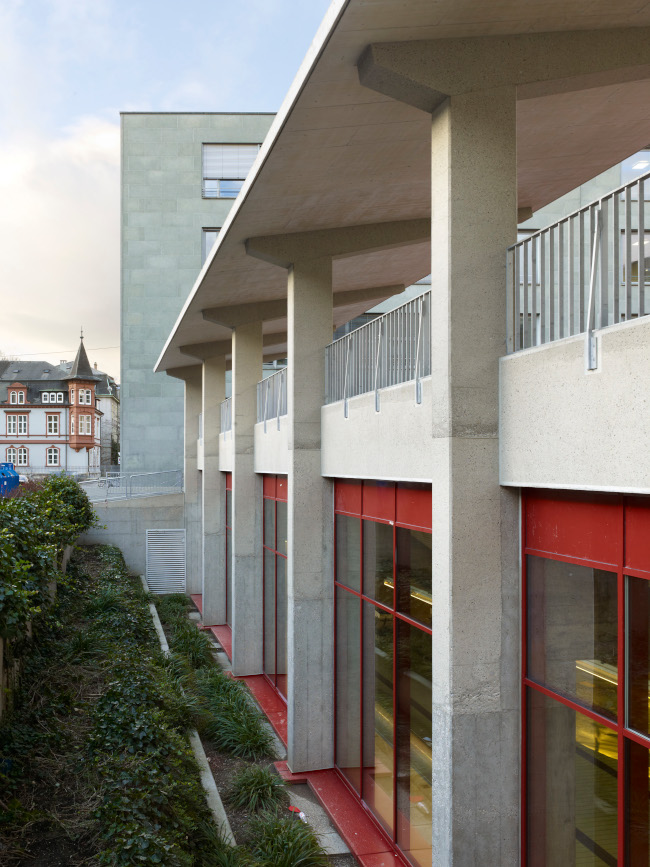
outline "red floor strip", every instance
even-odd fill
[[[279,762],[274,765],[286,783],[307,782],[324,807],[342,838],[362,867],[407,867],[407,862],[394,852],[388,842],[359,802],[352,794],[336,772],[331,769],[294,774],[289,770],[286,762]]]
[[[209,629],[218,640],[230,661],[232,661],[232,634],[230,626],[223,624],[225,625],[207,626],[203,628]]]
[[[203,611],[202,604],[202,594],[191,594],[190,597],[193,602],[202,616]]]
[[[236,677],[237,680],[244,681],[261,708],[273,728],[286,747],[287,741],[287,712],[286,705],[271,686],[263,675]]]

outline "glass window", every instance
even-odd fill
[[[649,709],[650,687],[649,683],[650,669],[650,582],[644,579],[633,577],[627,577],[627,615],[628,629],[627,652],[627,723],[629,727],[645,735],[650,736],[650,716]]]
[[[6,459],[8,463],[16,464],[16,448],[8,448],[6,452],[7,457]]]
[[[264,525],[264,545],[275,550],[275,500],[269,499],[264,499],[263,503]]]
[[[21,391],[22,392],[18,392],[18,404],[24,404],[25,402],[25,393]]]
[[[361,519],[342,515],[336,515],[336,580],[345,585],[357,591],[361,592],[360,570],[361,548]]]
[[[47,466],[59,466],[59,453],[57,448],[47,448]]]
[[[627,821],[626,864],[630,867],[647,867],[650,863],[650,795],[649,788],[650,766],[650,755],[647,748],[627,739],[625,748],[627,769],[626,778]]]
[[[204,228],[202,232],[202,238],[201,261],[202,265],[204,264],[216,241],[220,230],[219,228],[212,229]]]
[[[276,550],[281,553],[286,555],[288,553],[287,526],[287,503],[279,500],[277,502],[276,518],[277,522],[277,531]]]
[[[431,656],[432,640],[429,634],[400,620],[397,620],[397,798],[397,842],[401,849],[409,854],[414,863],[423,867],[430,867],[432,859],[431,830],[432,802],[432,675]]]
[[[591,865],[605,867],[617,864],[618,828],[618,745],[616,731],[605,727],[569,707],[529,688],[527,720],[528,729],[527,786],[528,796],[527,867],[558,867],[562,865]]]
[[[59,419],[57,415],[47,415],[47,430],[48,434],[59,434]]]
[[[9,435],[13,434],[15,435],[17,431],[17,417],[14,415],[8,415],[6,425],[7,423],[7,434]]]
[[[256,158],[260,148],[260,144],[244,144],[231,143],[227,144],[204,144],[202,149],[203,167],[203,198],[235,198],[238,193]]]
[[[361,765],[360,758],[361,736],[361,681],[360,602],[359,598],[337,587],[336,596],[336,664],[337,668],[336,687],[336,764],[360,795],[361,792]]]
[[[58,392],[57,394],[56,392],[56,402],[62,404],[64,396],[62,392]]]
[[[613,719],[617,716],[618,654],[617,649],[618,628],[617,579],[616,573],[549,559],[527,556],[528,676],[537,682],[573,698],[583,705]]]
[[[393,793],[394,787],[393,758],[393,616],[369,602],[364,602],[363,655],[363,796],[375,815],[389,832],[393,832]]]
[[[393,604],[393,526],[370,521],[363,521],[363,591],[366,596],[392,608]]]
[[[275,607],[276,603],[275,592],[275,552],[264,549],[264,671],[274,681],[276,672],[275,653],[276,640],[275,623]]]
[[[276,555],[276,665],[276,686],[283,696],[287,697],[287,603],[286,558],[280,555]]]
[[[17,394],[15,391],[11,391],[13,392],[10,392],[10,403],[12,404],[16,404],[17,402]]]
[[[43,392],[42,395],[42,403],[49,403],[49,400],[50,396],[48,392]]]
[[[20,447],[17,452],[17,466],[28,466],[28,450],[24,447]]]
[[[23,434],[27,434],[27,415],[18,415],[17,418],[17,427],[19,435]]]
[[[397,610],[429,626],[432,622],[432,538],[430,533],[410,530],[397,526],[396,534]]]

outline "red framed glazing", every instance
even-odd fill
[[[629,860],[626,818],[628,811],[626,784],[630,776],[627,743],[634,743],[650,751],[650,738],[628,727],[626,686],[628,674],[627,641],[626,578],[650,579],[650,498],[623,495],[546,492],[526,490],[522,492],[521,530],[522,536],[522,693],[521,794],[522,804],[521,864],[527,865],[528,822],[527,801],[527,736],[528,732],[527,705],[528,690],[533,690],[558,702],[617,734],[617,864],[635,867]],[[617,713],[615,722],[570,698],[529,678],[528,641],[528,597],[527,560],[529,556],[586,566],[616,574],[617,622]]]
[[[226,621],[229,626],[233,625],[230,623],[231,591],[230,581],[232,574],[232,565],[230,559],[232,555],[231,545],[232,531],[232,521],[228,522],[229,510],[232,519],[232,472],[225,472],[225,479],[224,517],[225,533],[225,566],[226,570],[225,581],[225,601]],[[231,506],[230,511],[228,507],[229,497]]]
[[[338,756],[337,697],[337,670],[336,657],[338,618],[337,593],[344,592],[359,600],[359,658],[360,662],[359,681],[359,732],[360,792],[356,791],[351,782],[339,768],[335,768],[339,777],[354,796],[360,802],[379,831],[389,842],[401,863],[412,863],[397,844],[398,826],[398,802],[397,791],[398,769],[398,708],[397,704],[398,682],[398,624],[401,622],[431,637],[433,629],[397,610],[397,530],[401,528],[431,533],[431,512],[432,506],[431,485],[411,485],[393,482],[336,480],[334,492],[335,597],[334,606],[334,691],[335,701],[334,724],[334,755]],[[364,602],[392,616],[392,725],[393,760],[392,777],[392,833],[381,823],[364,797],[364,703],[363,699],[364,679],[364,649],[363,645]],[[393,574],[392,607],[364,594],[364,521],[392,526],[392,564]],[[359,571],[360,591],[355,590],[338,580],[337,567],[337,515],[359,520]]]
[[[286,704],[287,698],[278,684],[278,633],[277,629],[278,619],[277,591],[278,585],[277,565],[279,556],[285,561],[285,583],[287,576],[287,553],[279,550],[277,534],[278,530],[278,513],[277,504],[288,502],[288,477],[284,475],[263,475],[263,500],[274,502],[273,512],[274,518],[274,547],[265,544],[264,529],[264,518],[262,522],[263,576],[263,633],[262,638],[265,658],[266,640],[266,559],[264,555],[265,550],[273,554],[274,572],[273,578],[274,596],[274,671],[272,676],[264,670],[264,677],[284,703]]]

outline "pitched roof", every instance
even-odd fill
[[[82,337],[80,341],[80,344],[70,372],[65,378],[68,380],[74,379],[87,380],[96,380],[100,378],[95,374],[89,363]]]

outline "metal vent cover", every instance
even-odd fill
[[[184,593],[186,589],[186,529],[146,529],[146,580],[150,592],[162,594],[171,593]]]

